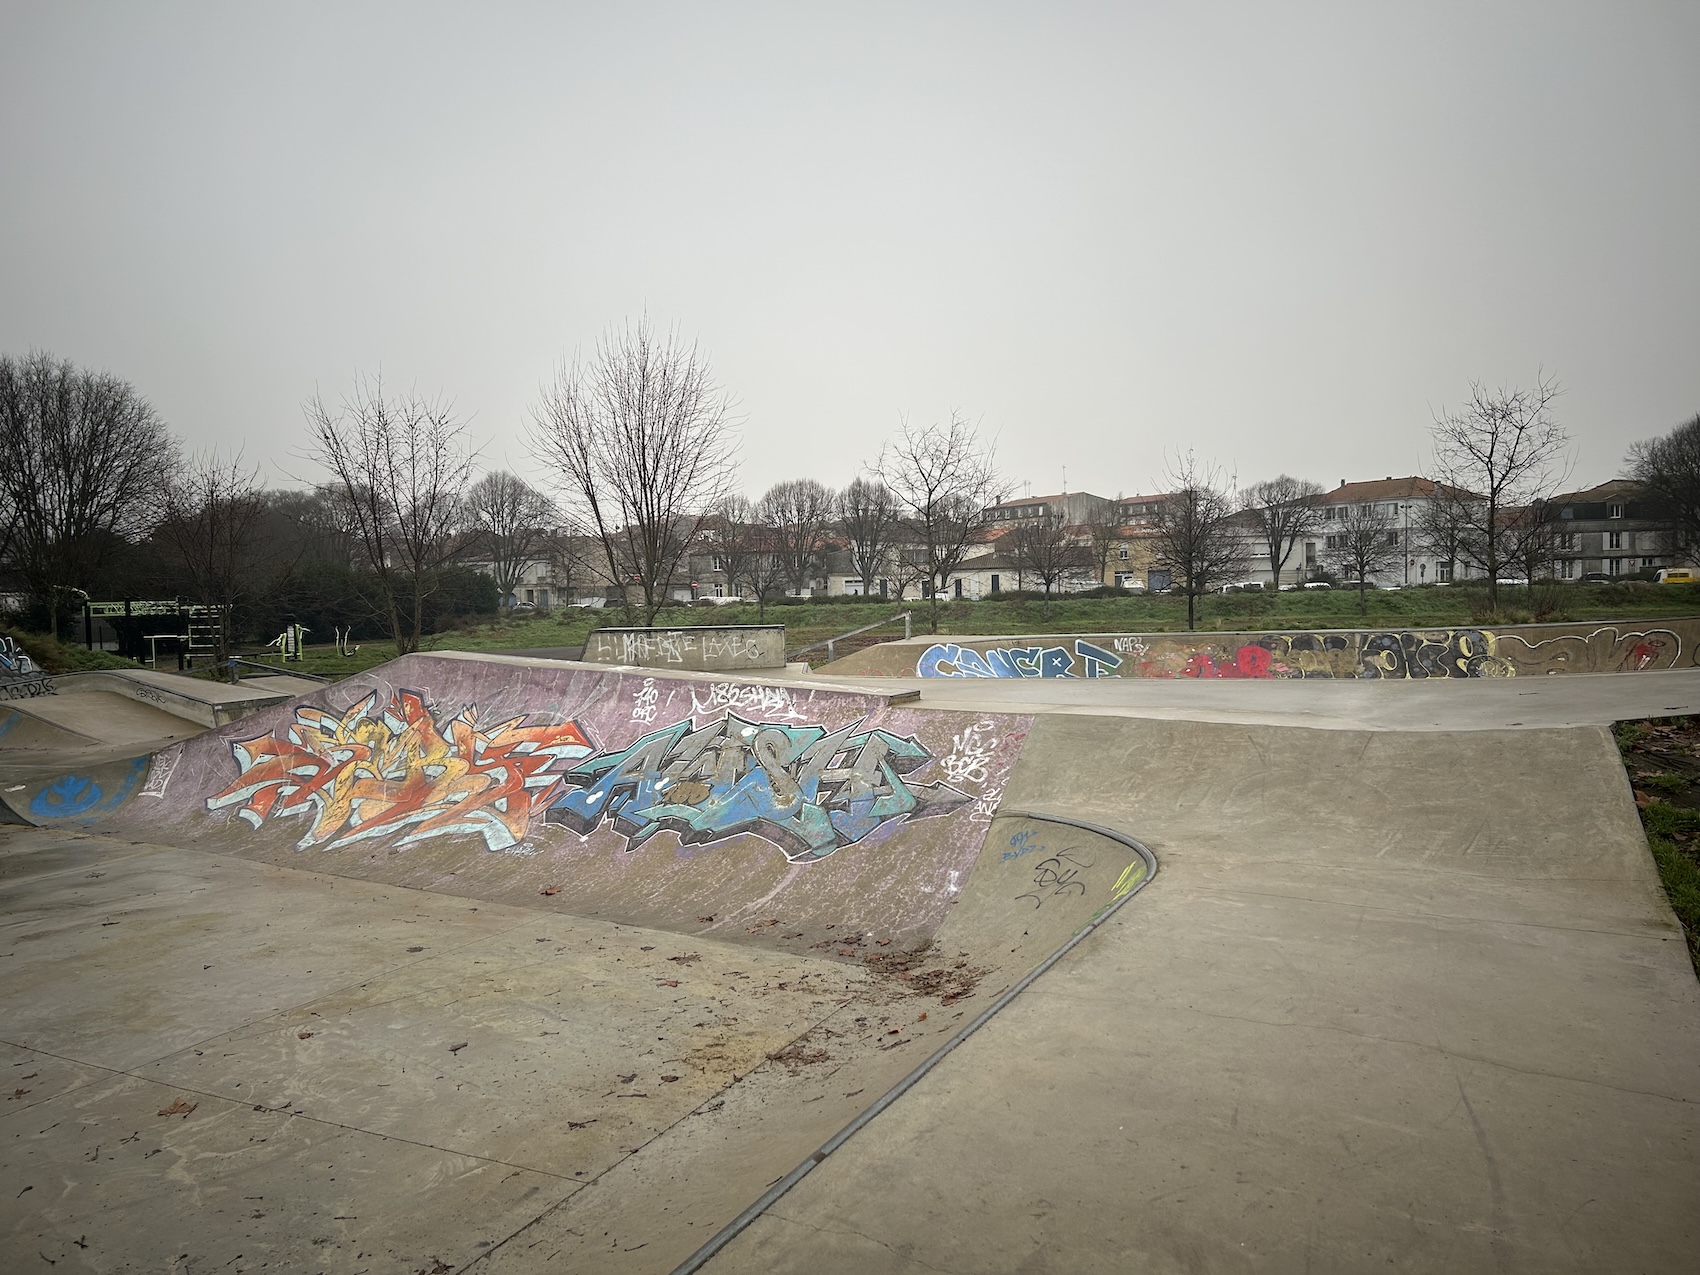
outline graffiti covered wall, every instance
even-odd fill
[[[1695,666],[1700,650],[1700,620],[1676,620],[1647,625],[1537,625],[1493,630],[1470,628],[1223,634],[1098,635],[1072,638],[983,639],[935,643],[923,649],[912,670],[919,677],[1054,678],[1120,677],[1226,679],[1256,678],[1401,679],[1508,677],[1570,672],[1628,672]],[[902,658],[895,643],[863,653],[869,662]],[[846,660],[834,672],[908,672],[907,668],[858,668]]]
[[[681,678],[420,654],[184,742],[156,755],[119,817],[138,833],[252,858],[533,906],[540,894],[581,914],[762,937],[819,942],[863,924],[916,940],[935,930],[968,877],[1032,719],[1024,715],[939,713],[889,706],[884,697],[823,689]]]

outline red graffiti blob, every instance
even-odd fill
[[[417,692],[401,691],[382,705],[376,691],[338,715],[309,705],[297,709],[293,722],[269,734],[231,744],[241,774],[222,792],[206,800],[209,811],[237,805],[239,815],[256,828],[270,819],[312,813],[312,823],[297,845],[336,849],[355,841],[406,831],[398,846],[449,833],[477,833],[491,850],[510,849],[525,835],[532,813],[554,794],[557,766],[588,755],[591,743],[575,722],[525,726],[523,716],[480,730],[475,706],[466,706],[439,727]]]
[[[1218,664],[1211,654],[1199,651],[1191,655],[1181,672],[1182,676],[1204,679],[1243,679],[1247,678],[1272,679],[1272,653],[1264,647],[1252,645],[1239,647],[1232,663]]]

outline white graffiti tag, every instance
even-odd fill
[[[658,694],[653,677],[645,677],[641,688],[635,695],[630,721],[652,724],[655,720],[658,709]]]
[[[691,689],[693,715],[716,713],[728,708],[744,713],[759,712],[768,720],[780,718],[802,721],[802,714],[797,711],[791,692],[785,687],[728,683],[713,683],[706,688],[706,698],[700,698],[696,686]]]
[[[950,783],[984,784],[989,774],[989,769],[998,745],[995,722],[982,720],[971,725],[953,737],[951,753],[939,762]]]

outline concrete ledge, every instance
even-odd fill
[[[675,628],[610,628],[593,630],[586,639],[583,661],[594,664],[716,672],[738,672],[763,668],[781,669],[785,668],[784,625],[718,625]]]
[[[945,636],[881,643],[818,670],[829,674],[938,678],[1125,678],[1418,680],[1507,677],[1586,672],[1626,672],[1695,667],[1700,645],[1700,618],[1586,622],[1482,628],[1469,626],[1183,633],[996,636]]]

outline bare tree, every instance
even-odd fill
[[[167,479],[162,518],[154,533],[155,541],[168,550],[181,571],[195,601],[218,609],[221,619],[215,630],[215,659],[228,657],[233,613],[238,604],[260,587],[266,571],[287,547],[264,536],[269,506],[256,469],[245,466],[240,454],[224,460],[216,450],[195,457],[182,472]]]
[[[550,562],[555,548],[553,530],[558,519],[551,501],[511,472],[495,471],[485,475],[469,487],[462,505],[470,544],[480,561],[488,562],[505,610],[511,605],[528,568],[539,562]]]
[[[1046,616],[1051,594],[1065,579],[1090,568],[1090,556],[1066,524],[1065,516],[1059,512],[1025,522],[1005,535],[1000,541],[1024,577],[1030,575],[1038,580],[1044,592]]]
[[[1270,565],[1272,589],[1280,589],[1282,571],[1300,540],[1316,533],[1321,524],[1320,510],[1314,499],[1324,491],[1320,484],[1282,474],[1275,478],[1252,484],[1243,494],[1243,509],[1254,526]]]
[[[771,540],[771,529],[758,519],[747,528],[747,549],[743,558],[743,579],[750,587],[758,603],[758,618],[765,618],[765,606],[767,601],[782,594],[790,576],[784,556],[774,550]]]
[[[928,586],[931,631],[938,632],[938,597],[951,575],[962,563],[978,526],[982,509],[1001,500],[1008,489],[996,471],[994,446],[981,442],[973,425],[958,413],[953,413],[948,424],[917,429],[904,422],[898,440],[885,448],[874,470],[898,503]]]
[[[875,577],[891,574],[888,561],[900,530],[900,513],[895,498],[883,483],[873,479],[856,478],[840,494],[838,505],[840,527],[848,544],[853,567],[861,577],[863,597],[872,596]]]
[[[358,378],[353,390],[334,411],[317,395],[304,406],[311,435],[309,455],[333,476],[333,498],[340,514],[354,529],[377,586],[376,606],[387,622],[399,655],[419,650],[426,599],[434,589],[434,574],[451,559],[457,548],[455,533],[462,520],[460,503],[471,476],[473,459],[466,440],[466,428],[445,399],[425,400],[414,392],[387,398],[380,378]]]
[[[1666,525],[1669,551],[1681,555],[1693,555],[1700,547],[1700,413],[1663,437],[1638,442],[1630,448],[1626,461],[1627,473],[1641,486],[1642,494]]]
[[[657,336],[647,318],[606,331],[590,361],[562,365],[533,410],[532,446],[539,459],[556,468],[568,512],[601,545],[610,579],[620,584],[628,617],[634,614],[630,588],[634,583],[641,593],[643,624],[650,625],[667,599],[667,589],[715,500],[729,484],[735,470],[730,401],[713,380],[706,355],[673,332]]]
[[[86,370],[39,350],[20,357],[0,355],[0,510],[0,519],[8,528],[6,549],[31,598],[47,610],[50,633],[57,638],[61,612],[71,596],[86,588],[120,539],[138,539],[156,520],[166,476],[175,467],[178,445],[146,400],[130,384],[111,374]]]
[[[1342,510],[1343,517],[1330,523],[1324,551],[1330,564],[1347,582],[1356,584],[1361,615],[1367,611],[1366,591],[1369,587],[1369,577],[1386,569],[1402,556],[1399,533],[1391,515],[1378,504],[1368,503],[1349,506]]]
[[[1473,498],[1471,494],[1436,483],[1432,498],[1422,503],[1417,512],[1417,537],[1428,553],[1436,558],[1448,580],[1458,580],[1458,567],[1467,561],[1466,550],[1469,522],[1465,507]]]
[[[1187,598],[1187,629],[1196,628],[1196,602],[1215,587],[1242,573],[1245,565],[1245,543],[1232,524],[1236,506],[1230,485],[1215,466],[1201,465],[1190,451],[1173,462],[1165,478],[1174,493],[1161,501],[1153,515],[1153,545],[1157,562],[1167,568]]]
[[[1563,458],[1569,435],[1552,417],[1553,405],[1561,390],[1555,378],[1541,372],[1532,389],[1487,389],[1481,382],[1472,383],[1470,400],[1457,412],[1437,416],[1431,430],[1435,457],[1430,477],[1439,484],[1474,494],[1455,502],[1464,554],[1486,574],[1490,607],[1498,606],[1498,580],[1503,565],[1515,555],[1515,536],[1508,533],[1507,513],[1550,496],[1568,475]]]
[[[1085,521],[1088,551],[1098,582],[1105,585],[1110,584],[1110,562],[1122,539],[1122,526],[1118,502],[1111,501],[1091,511]]]
[[[743,586],[749,582],[752,556],[758,551],[763,538],[757,523],[755,508],[751,501],[741,494],[731,494],[721,498],[712,508],[704,523],[702,535],[711,547],[713,567],[725,575],[728,585],[735,596],[742,597]]]
[[[1557,556],[1557,536],[1562,506],[1556,500],[1540,499],[1530,505],[1507,511],[1504,518],[1508,562],[1513,563],[1532,591],[1536,581],[1542,577],[1550,575]]]
[[[780,482],[769,489],[756,506],[758,517],[767,530],[771,552],[778,557],[793,594],[801,595],[818,570],[835,510],[835,496],[830,489],[812,478]]]

